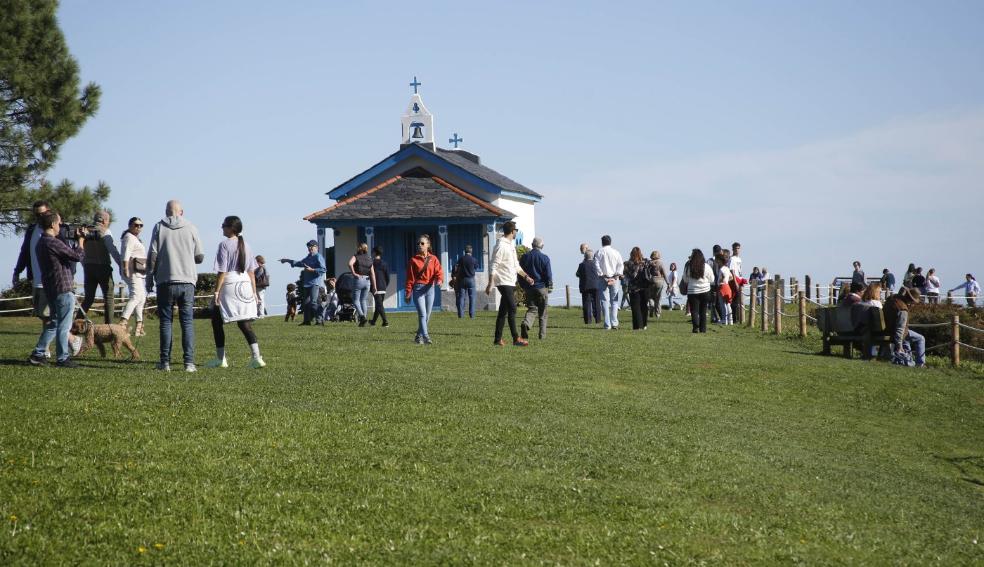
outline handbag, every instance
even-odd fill
[[[133,272],[140,274],[146,274],[146,258],[132,258],[133,266]]]

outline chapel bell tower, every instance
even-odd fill
[[[401,147],[415,143],[425,146],[433,151],[435,147],[433,125],[433,116],[425,107],[417,90],[420,84],[414,76],[414,81],[410,85],[415,90],[405,113],[402,117],[401,139]]]

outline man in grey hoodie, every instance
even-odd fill
[[[167,203],[165,217],[155,225],[150,240],[147,264],[147,278],[148,292],[157,284],[158,288],[157,301],[160,326],[160,361],[157,366],[158,370],[169,371],[172,339],[173,306],[177,303],[182,334],[182,345],[186,372],[195,372],[193,312],[195,287],[197,280],[196,264],[201,264],[204,259],[204,252],[197,228],[183,217],[183,209],[180,201],[172,200]]]

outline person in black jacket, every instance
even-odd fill
[[[475,315],[475,302],[476,294],[475,275],[479,264],[472,254],[473,249],[470,244],[465,246],[464,253],[459,259],[453,270],[453,287],[455,291],[457,311],[458,318],[463,318],[465,299],[468,298],[468,307],[469,317],[474,319]]]
[[[382,258],[383,254],[383,249],[379,246],[373,247],[373,269],[375,276],[374,282],[375,286],[372,291],[374,303],[374,315],[369,325],[375,326],[378,319],[381,317],[383,322],[382,327],[389,327],[384,306],[384,302],[386,291],[389,285],[389,273],[388,266]]]

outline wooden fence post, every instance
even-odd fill
[[[782,295],[784,286],[781,284],[775,288],[774,309],[774,332],[777,336],[781,334],[782,325],[781,318],[782,320],[783,300]]]
[[[800,337],[806,337],[807,335],[806,299],[804,291],[799,291],[797,295],[799,310],[799,333]]]
[[[754,322],[756,310],[757,298],[757,290],[759,283],[757,280],[749,286],[750,294],[748,315],[746,319],[746,325],[750,328],[754,326]]]
[[[566,309],[570,309],[571,307],[571,299],[570,284],[566,285],[565,284],[566,305]]]
[[[804,278],[804,285],[807,299],[811,299],[811,290],[812,284],[811,276],[807,274]]]
[[[831,282],[831,283],[828,288],[828,305],[834,305],[834,299],[835,295],[834,288],[834,282]]]
[[[820,305],[821,299],[820,288],[820,284],[818,283],[819,284],[815,284],[815,300],[818,305]]]
[[[946,304],[951,305],[953,304],[953,294],[952,290],[947,292]]]
[[[960,338],[959,315],[955,314],[952,317],[952,332],[951,359],[953,367],[959,367],[960,361]]]
[[[765,333],[768,329],[767,323],[769,314],[768,307],[770,300],[770,296],[772,292],[772,282],[768,280],[763,283],[765,284],[762,299],[761,313],[762,315],[760,326],[761,332]]]

